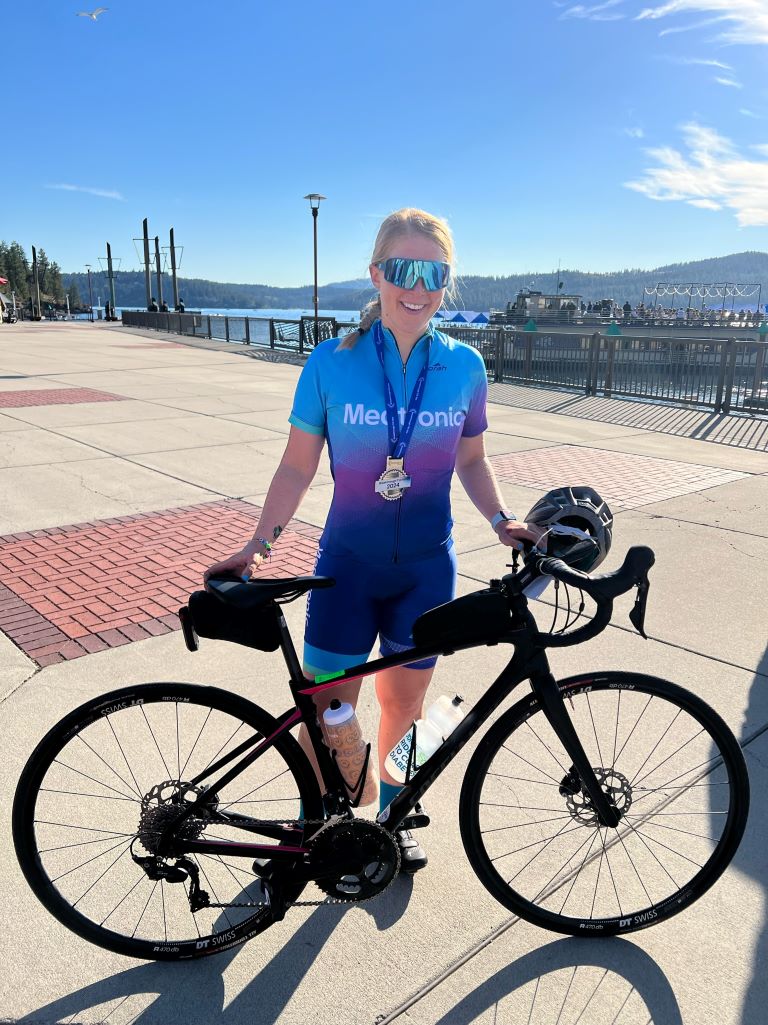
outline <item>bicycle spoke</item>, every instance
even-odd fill
[[[172,776],[159,745],[156,736],[148,719],[143,704],[140,709],[145,722],[154,742],[156,748],[165,769],[167,779],[171,779]]]
[[[128,801],[133,803],[137,803],[134,798],[124,797],[113,797],[106,795],[102,795],[92,794],[74,791],[56,789],[47,787],[40,787],[39,793],[54,793],[64,795],[79,797],[86,797],[104,800],[121,801]]]
[[[134,938],[136,934],[149,904],[158,886],[159,880],[155,880],[154,884],[140,915],[138,920],[131,934]]]
[[[600,765],[605,765],[602,755],[598,735],[591,704],[589,692],[586,692],[586,698],[590,721],[591,722],[593,737],[594,735]]]
[[[57,764],[86,778],[90,781],[105,787],[110,790],[119,795],[119,797],[125,800],[129,800],[136,803],[141,803],[137,798],[125,794],[115,788],[104,782],[91,776],[87,773],[57,759],[53,764]]]
[[[123,784],[140,799],[142,795],[134,777],[135,790],[101,755],[80,735],[78,735],[78,740],[100,760],[119,780]],[[109,718],[107,715],[107,721],[109,724]]]
[[[244,794],[241,798],[229,801],[225,804],[221,805],[222,808],[230,807],[234,804],[247,803],[257,803],[255,802],[246,802],[245,798],[249,797],[264,787],[270,785],[271,783],[285,775],[288,771],[288,768],[282,770],[273,777]],[[270,799],[273,800],[281,800],[279,799]]]
[[[197,735],[182,767],[179,774],[180,780],[186,771],[186,769],[203,732],[211,716],[213,710],[209,709],[204,721]]]
[[[518,758],[530,767],[541,772],[545,776],[555,785],[559,787],[561,783],[534,763],[525,758],[517,752],[510,749],[504,746],[504,749]]]

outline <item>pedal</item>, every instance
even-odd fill
[[[431,821],[429,815],[425,813],[417,813],[408,816],[404,819],[398,828],[412,830],[429,826]]]

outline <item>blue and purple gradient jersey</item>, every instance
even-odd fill
[[[451,529],[450,487],[460,438],[476,436],[486,429],[487,376],[484,361],[477,350],[435,331],[420,338],[404,366],[392,333],[383,328],[385,368],[398,400],[401,425],[417,378],[429,351],[429,362],[423,399],[404,465],[413,482],[399,501],[387,501],[374,491],[375,482],[384,471],[389,454],[383,373],[375,348],[372,329],[363,334],[352,349],[339,349],[339,339],[324,341],[311,354],[300,376],[289,421],[296,428],[326,437],[335,485],[333,500],[321,541],[323,550],[377,564],[417,560],[435,555],[452,544]]]

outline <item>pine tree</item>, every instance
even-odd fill
[[[3,274],[9,281],[8,289],[14,291],[20,299],[26,299],[29,295],[29,287],[27,279],[30,272],[30,268],[23,249],[19,243],[14,241],[7,246],[5,256],[5,264],[7,273]]]
[[[61,270],[58,263],[54,262],[50,264],[47,275],[47,291],[53,298],[56,303],[63,303],[65,294],[61,274]]]
[[[82,304],[80,294],[76,282],[72,280],[67,293],[69,298],[70,310],[74,311],[80,308]]]
[[[41,247],[37,252],[38,277],[41,294],[49,294],[51,290],[48,278],[50,264],[47,255]]]

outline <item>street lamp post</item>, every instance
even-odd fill
[[[318,275],[317,244],[317,221],[320,202],[326,198],[319,194],[309,194],[304,197],[310,202],[313,219],[314,263],[314,295],[313,299],[314,307],[314,344],[317,345],[319,338],[318,309]]]
[[[86,263],[87,272],[89,295],[90,322],[93,323],[94,319],[93,314],[92,281],[91,280],[91,265]]]

